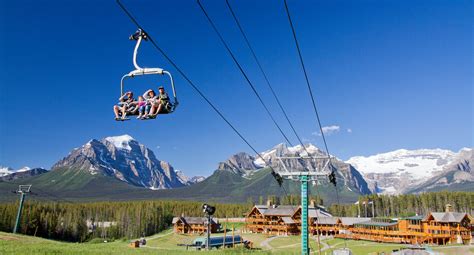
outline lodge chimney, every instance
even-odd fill
[[[309,207],[314,208],[316,208],[316,202],[313,198],[312,200],[311,198]]]
[[[448,204],[446,204],[446,210],[444,211],[449,212],[453,212],[452,205]]]
[[[272,203],[270,199],[268,199],[267,202],[267,206],[269,209],[272,205]]]

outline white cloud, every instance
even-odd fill
[[[160,149],[162,147],[158,145],[157,144],[156,149]]]
[[[326,126],[322,127],[322,130],[325,135],[331,135],[340,131],[340,126],[334,125],[330,125],[332,126]],[[313,135],[321,136],[321,133],[319,132],[313,132]]]
[[[352,129],[350,128],[348,128],[347,131],[348,133],[352,133]]]

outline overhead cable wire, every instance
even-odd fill
[[[270,111],[253,84],[250,80],[246,73],[243,69],[239,62],[228,45],[210,17],[201,3],[200,0],[197,0],[197,3],[206,17],[211,26],[217,35],[229,54],[232,59],[249,85],[268,115],[281,134],[291,147],[293,146],[291,142],[281,128]],[[287,197],[289,197],[289,193],[283,185],[280,185]],[[290,205],[294,210],[295,210],[294,206]]]
[[[269,80],[250,42],[237,16],[234,11],[229,2],[229,0],[226,0],[226,3],[231,13],[233,18],[237,25],[255,61],[266,82],[266,83],[279,107],[288,123],[294,134],[303,148],[309,156],[311,156],[309,152],[304,145],[304,144],[301,139],[291,121],[289,117],[281,103],[281,102]]]
[[[285,7],[288,18],[288,20],[290,24],[293,36],[296,46],[300,62],[302,67],[306,82],[307,86],[311,99],[313,108],[315,112],[317,121],[321,134],[328,157],[330,158],[330,155],[325,136],[323,131],[321,122],[318,110],[315,101],[314,97],[310,83],[304,63],[303,59],[296,34],[289,11],[286,0],[284,0]]]
[[[275,178],[281,188],[283,182],[282,178],[275,170],[249,142],[236,128],[223,114],[197,86],[184,72],[166,53],[154,40],[148,32],[148,39],[152,44],[163,56],[181,75],[195,91],[220,117],[251,149],[254,153],[264,161],[267,166],[271,169],[273,177]],[[146,31],[138,22],[134,17],[119,0],[115,0],[120,7],[134,24],[140,29]]]
[[[266,83],[277,103],[284,116],[292,130],[302,147],[304,149],[308,156],[315,160],[315,159],[309,152],[298,134],[280,101],[263,68],[243,28],[238,18],[228,0],[226,0],[226,4],[230,11],[234,20],[238,27],[242,36],[248,47],[260,71],[264,78]],[[317,180],[315,186],[317,193],[318,197],[320,197]],[[321,244],[320,244],[319,235],[317,239],[318,243],[318,248],[320,251]],[[298,155],[302,160],[303,158],[299,152],[297,152]],[[316,220],[316,227],[318,227],[318,223]],[[309,167],[305,169],[309,172]]]
[[[208,21],[217,35],[229,54],[232,59],[249,85],[261,104],[264,108],[267,114],[271,119],[281,134],[291,147],[292,146],[293,146],[291,142],[283,131],[279,124],[277,122],[267,106],[254,86],[233,53],[212,20],[208,14],[204,7],[201,3],[200,0],[197,0],[197,3],[206,17]]]
[[[314,111],[315,112],[317,121],[325,147],[328,156],[329,164],[331,169],[331,173],[329,177],[330,182],[334,184],[338,204],[340,204],[340,200],[337,187],[336,175],[335,174],[336,168],[332,164],[331,157],[323,130],[321,122],[310,83],[304,63],[299,44],[291,17],[289,9],[287,4],[287,0],[284,1],[285,8],[290,26],[297,50],[300,62],[305,78],[308,89],[311,99]],[[345,239],[344,244],[346,248],[348,247]]]

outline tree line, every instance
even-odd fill
[[[74,203],[44,202],[28,200],[24,204],[20,225],[19,233],[52,239],[75,242],[82,242],[97,238],[111,240],[123,238],[134,238],[152,235],[170,227],[174,216],[203,216],[202,203],[189,201],[150,201],[116,202]],[[0,204],[0,231],[11,232],[14,227],[19,202]],[[217,209],[215,216],[220,218],[231,217],[242,217],[252,205],[244,204],[214,204]]]
[[[329,207],[330,214],[339,216],[356,217],[359,215],[362,217],[405,217],[417,215],[423,216],[431,212],[444,212],[447,204],[451,205],[454,212],[464,212],[473,215],[474,211],[474,192],[462,192],[443,191],[439,192],[434,192],[418,194],[386,195],[379,195],[375,194],[359,197],[358,204],[348,204],[340,205],[334,204]]]
[[[20,222],[19,233],[53,239],[75,242],[83,242],[98,238],[109,240],[124,238],[128,239],[152,235],[170,227],[174,216],[203,216],[201,202],[160,200],[148,201],[118,202],[72,203],[45,202],[26,200]],[[438,192],[419,194],[393,195],[379,195],[375,194],[359,197],[359,204],[333,204],[327,207],[328,211],[335,216],[355,217],[359,216],[364,217],[403,217],[417,215],[424,215],[430,212],[444,212],[446,204],[451,204],[454,211],[474,214],[474,192],[453,192],[443,191]],[[212,203],[217,209],[214,216],[219,218],[234,217],[244,217],[250,210],[254,204],[265,204],[270,200],[272,204],[293,205],[300,205],[301,198],[297,195],[279,196],[272,195],[267,197],[259,197],[258,201],[249,200],[243,204],[224,204]],[[18,202],[0,204],[0,231],[11,232],[15,224]],[[313,200],[320,205],[324,205],[323,198],[316,196],[311,196],[309,200]]]

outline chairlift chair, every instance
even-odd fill
[[[165,107],[162,107],[158,114],[166,114],[174,112],[178,105],[179,104],[177,99],[176,92],[173,79],[171,73],[161,68],[149,68],[145,67],[145,68],[139,66],[137,62],[137,58],[138,50],[143,40],[148,41],[148,36],[142,29],[138,29],[134,34],[130,36],[130,40],[137,40],[134,50],[133,59],[133,63],[135,68],[136,69],[124,75],[121,79],[121,96],[125,95],[124,94],[124,83],[127,78],[134,78],[135,76],[152,75],[166,75],[169,77],[173,95],[173,100],[168,103],[170,104]],[[126,115],[137,115],[138,113],[137,111],[131,114],[129,113]]]

